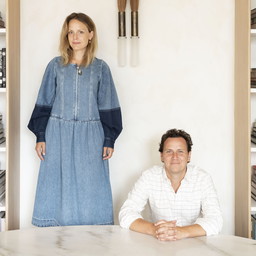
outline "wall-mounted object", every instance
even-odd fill
[[[131,12],[131,66],[137,66],[139,61],[139,33],[138,18],[138,14],[139,0],[130,0]]]
[[[128,1],[124,0],[117,0],[118,6],[118,65],[121,66],[125,66],[126,64],[126,20],[125,16],[126,2]]]

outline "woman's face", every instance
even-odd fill
[[[89,32],[87,26],[83,23],[75,19],[71,19],[68,26],[68,39],[69,43],[73,50],[74,51],[85,51],[88,44],[88,41],[92,39],[93,35],[93,31]]]

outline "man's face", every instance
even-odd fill
[[[163,149],[163,151],[161,154],[161,159],[164,164],[167,175],[178,174],[184,175],[186,171],[187,165],[187,164],[190,160],[191,152],[188,152],[187,147],[187,145],[185,139],[181,137],[176,137],[178,138],[169,138],[165,141]]]

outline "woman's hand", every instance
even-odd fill
[[[108,147],[104,147],[103,150],[103,160],[106,160],[111,158],[113,154],[114,150],[113,148]]]
[[[36,146],[35,149],[39,158],[41,159],[39,160],[44,160],[44,158],[46,151],[46,143],[44,142],[39,142],[35,144],[37,145]]]

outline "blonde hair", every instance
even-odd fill
[[[72,13],[66,18],[62,27],[62,29],[60,39],[60,44],[59,49],[63,64],[66,65],[71,62],[71,60],[73,56],[73,50],[70,46],[68,39],[68,30],[69,22],[73,19],[75,19],[85,24],[88,29],[89,32],[93,31],[93,37],[87,45],[83,60],[81,64],[83,66],[88,66],[93,60],[94,59],[98,43],[97,42],[97,36],[96,27],[94,23],[90,17],[83,13]]]

